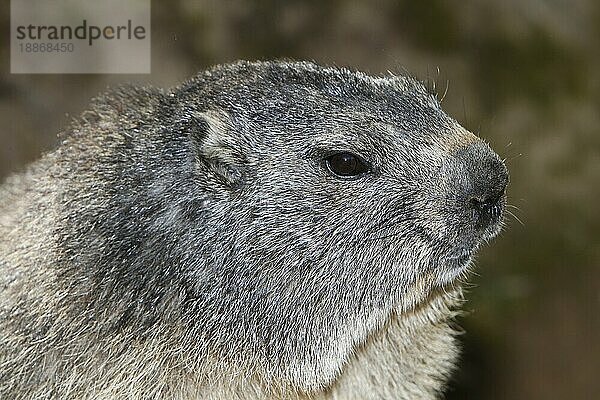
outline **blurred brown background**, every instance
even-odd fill
[[[152,2],[152,75],[10,75],[8,33],[0,48],[0,178],[18,170],[54,145],[57,133],[68,125],[70,116],[83,112],[90,98],[110,85],[131,81],[146,82],[165,87],[174,85],[209,65],[240,59],[296,58],[352,67],[377,74],[387,71],[408,72],[435,84],[440,95],[447,91],[443,107],[468,128],[480,134],[506,159],[511,171],[510,202],[519,209],[510,209],[523,223],[509,216],[507,230],[478,258],[478,274],[468,295],[470,313],[459,321],[465,329],[463,360],[447,394],[447,399],[600,399],[600,159],[600,2],[592,0],[398,1],[369,2],[345,1],[177,1]],[[9,27],[9,2],[2,2],[0,23],[7,34]]]

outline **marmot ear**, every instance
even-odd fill
[[[246,158],[242,152],[239,139],[231,127],[230,117],[224,112],[218,111],[206,111],[195,113],[189,122],[194,126],[189,126],[189,131],[195,158],[199,168],[207,173],[224,185],[230,188],[237,188],[244,182]]]

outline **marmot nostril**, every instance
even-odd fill
[[[483,191],[476,195],[471,195],[468,200],[468,204],[469,208],[475,211],[477,219],[476,224],[477,229],[484,229],[493,224],[498,222],[502,214],[502,200],[505,194],[506,184],[503,184],[499,187],[493,187]]]
[[[497,205],[501,200],[505,193],[506,185],[499,190],[493,190],[478,196],[471,196],[469,199],[469,204],[471,207],[480,211],[485,211]]]

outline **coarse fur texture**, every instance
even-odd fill
[[[490,148],[443,112],[437,99],[418,81],[402,76],[374,77],[345,69],[321,67],[309,62],[241,62],[212,69],[169,91],[128,86],[101,96],[73,124],[58,147],[20,173],[8,178],[0,189],[0,399],[256,399],[265,398],[366,399],[433,399],[440,394],[458,356],[451,321],[461,303],[460,278],[464,276],[479,244],[497,234],[501,223],[507,174],[504,165]],[[369,173],[347,180],[330,172],[324,159],[337,152],[350,152],[369,162]]]

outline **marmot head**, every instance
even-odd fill
[[[438,101],[420,82],[408,77],[373,77],[344,69],[320,67],[311,63],[239,63],[205,72],[171,93],[176,100],[174,129],[190,134],[194,154],[197,184],[205,188],[203,196],[203,223],[211,225],[197,239],[198,257],[207,262],[188,270],[190,282],[197,286],[201,305],[207,292],[221,303],[214,311],[226,314],[228,340],[239,340],[287,371],[293,381],[309,387],[336,373],[341,358],[392,310],[414,306],[414,298],[408,299],[412,287],[422,288],[417,300],[438,288],[452,283],[467,269],[478,246],[498,233],[501,224],[508,178],[506,166],[487,144],[463,128],[442,110]]]
[[[310,63],[240,63],[217,68],[192,80],[175,94],[184,105],[182,115],[192,133],[199,169],[209,179],[214,196],[228,202],[238,217],[237,244],[247,251],[246,258],[256,257],[255,268],[267,265],[284,275],[324,273],[334,282],[336,276],[343,276],[360,287],[364,284],[396,298],[416,279],[429,276],[432,285],[447,285],[464,272],[479,244],[497,234],[501,225],[508,174],[503,162],[483,141],[463,128],[442,110],[438,101],[420,82],[408,77],[372,77],[345,69],[323,68]]]

